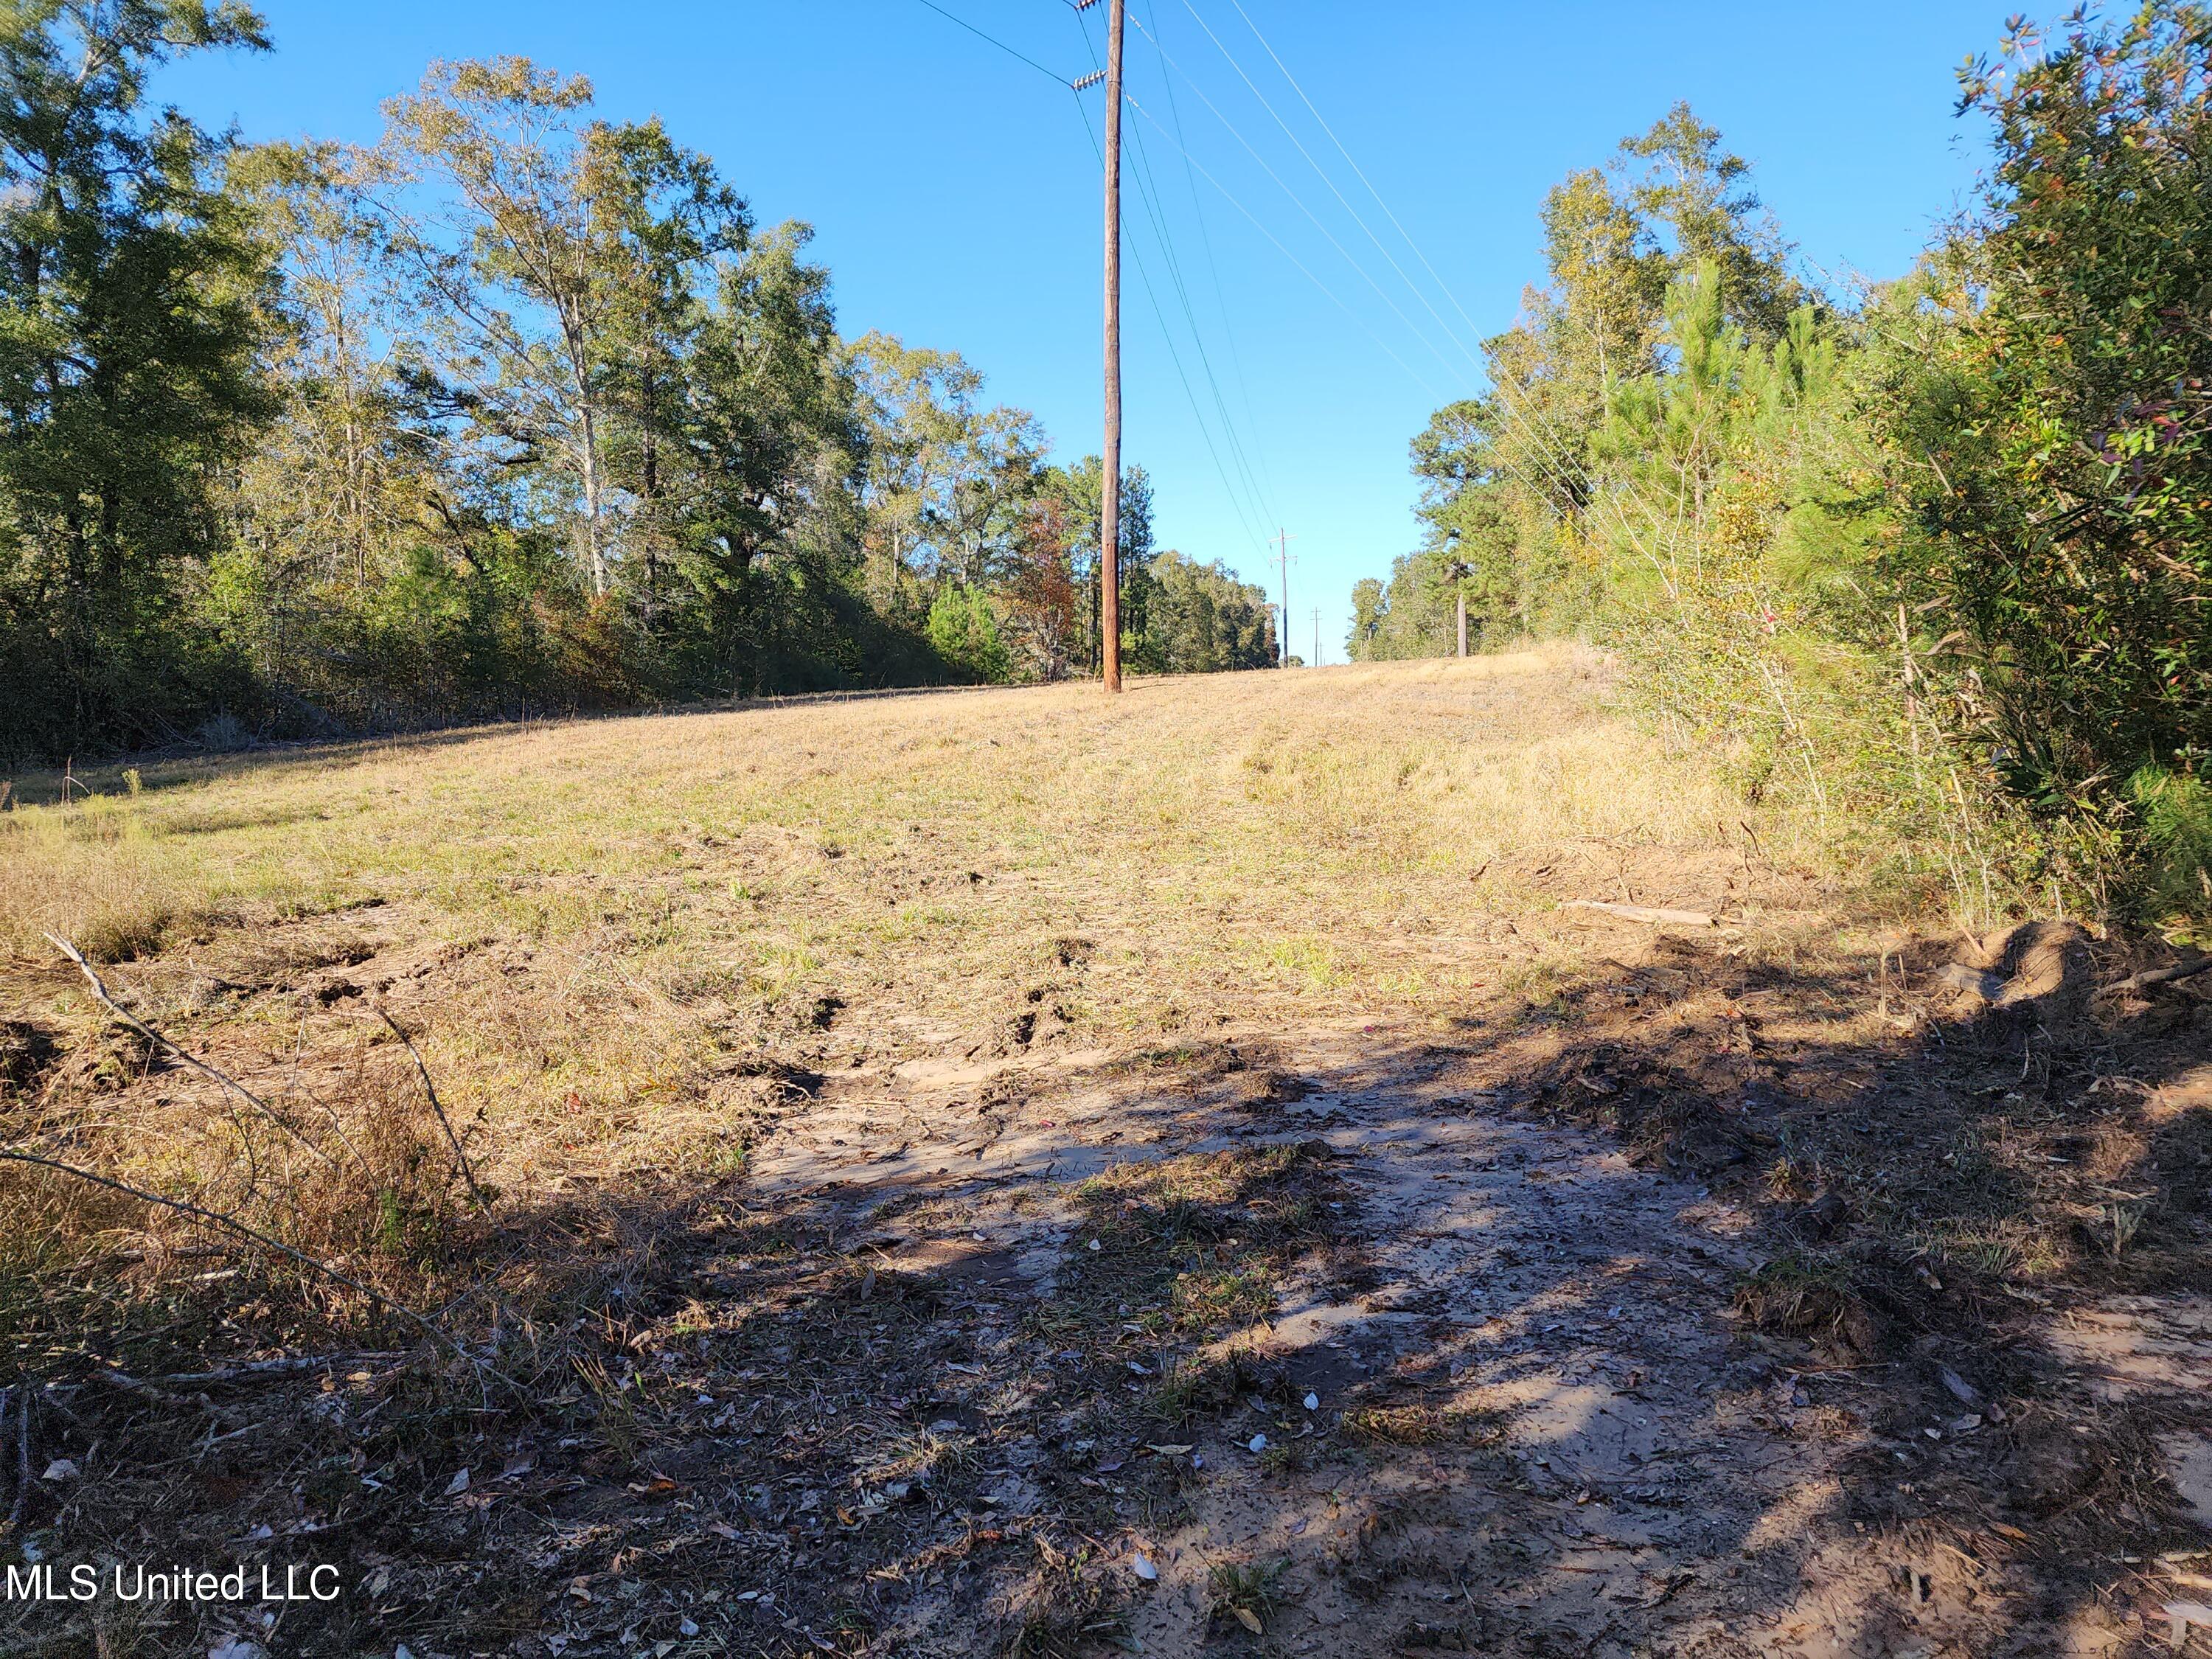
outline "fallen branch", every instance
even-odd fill
[[[186,1201],[146,1191],[118,1180],[46,1157],[15,1149],[0,1149],[0,1161],[18,1163],[47,1169],[176,1212],[260,1245],[362,1295],[417,1327],[434,1341],[462,1358],[470,1358],[453,1338],[410,1308],[323,1261],[232,1218]]]
[[[2212,969],[2212,955],[2137,973],[2104,987],[2103,993],[2109,995],[2185,980]]]
[[[1718,925],[1715,918],[1705,913],[1680,908],[1645,906],[1583,900],[1572,900],[1563,902],[1560,908],[1594,910],[1640,922],[1708,927]]]
[[[169,1374],[152,1380],[156,1384],[185,1387],[214,1386],[286,1376],[348,1364],[396,1361],[406,1356],[394,1351],[364,1351],[318,1355],[289,1356],[248,1362],[207,1370]]]
[[[489,1209],[489,1204],[476,1178],[460,1140],[441,1102],[427,1066],[408,1034],[385,1008],[379,1006],[376,1012],[384,1023],[402,1042],[413,1060],[430,1105],[447,1135],[473,1200],[480,1209]]]
[[[306,1150],[333,1169],[337,1161],[307,1138],[270,1104],[222,1071],[204,1062],[118,1004],[88,961],[71,942],[49,933],[44,936],[79,969],[98,1001],[117,1019],[255,1109]]]

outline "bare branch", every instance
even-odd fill
[[[422,1315],[343,1272],[234,1218],[184,1200],[161,1195],[59,1160],[13,1148],[0,1148],[0,1162],[13,1162],[51,1170],[150,1204],[172,1210],[193,1220],[257,1243],[363,1296],[417,1327],[434,1340],[460,1357],[468,1358],[455,1340]]]
[[[204,1062],[116,1003],[96,971],[74,944],[50,933],[44,936],[79,969],[98,1001],[116,1018],[192,1069],[214,1080],[226,1091],[251,1105],[307,1151],[332,1168],[337,1167],[336,1160],[309,1139],[270,1104],[222,1071]]]
[[[428,1068],[410,1037],[386,1009],[380,1006],[376,1011],[382,1021],[404,1044],[413,1060],[430,1105],[447,1135],[471,1196],[479,1208],[489,1208],[489,1203],[474,1175],[462,1143],[442,1105]]]

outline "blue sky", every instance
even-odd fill
[[[1893,276],[1965,198],[1984,156],[1979,126],[1952,117],[1955,65],[1995,41],[2005,8],[1988,0],[1867,0],[1863,4],[1446,3],[1443,0],[1130,0],[1131,176],[1153,187],[1165,248],[1140,191],[1130,198],[1125,453],[1155,476],[1159,541],[1278,585],[1258,538],[1288,529],[1292,647],[1310,656],[1318,606],[1325,660],[1341,661],[1350,586],[1414,544],[1407,445],[1439,401],[1474,388],[1466,348],[1513,320],[1522,286],[1539,274],[1537,209],[1547,187],[1685,98],[1755,166],[1759,191],[1814,270]],[[662,115],[678,140],[712,155],[764,222],[805,219],[835,278],[842,327],[960,351],[988,375],[990,395],[1036,412],[1066,459],[1097,451],[1099,419],[1099,91],[1079,97],[914,0],[262,0],[276,51],[175,65],[155,90],[210,124],[235,119],[246,137],[375,137],[380,100],[414,84],[430,59],[520,52],[592,79],[607,116]],[[939,0],[945,9],[1071,80],[1092,68],[1103,3],[1079,20],[1063,0]],[[1263,96],[1413,282],[1403,282],[1259,100]],[[1302,100],[1308,97],[1376,192],[1371,196]]]

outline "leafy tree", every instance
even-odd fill
[[[1065,514],[1058,502],[1048,498],[1030,505],[1022,519],[1015,545],[1014,565],[1005,590],[1008,633],[1029,677],[1048,682],[1066,678],[1073,665],[1079,637],[1079,594]]]
[[[742,672],[735,659],[749,633],[747,610],[764,604],[757,579],[764,559],[805,560],[822,583],[842,582],[848,554],[857,550],[866,441],[848,358],[836,335],[826,271],[800,258],[811,233],[803,225],[786,225],[757,240],[740,258],[725,264],[714,305],[702,316],[682,380],[672,381],[683,402],[671,418],[678,446],[668,464],[671,532],[691,609],[692,646],[713,659],[712,678],[726,684]]]
[[[418,92],[390,101],[386,148],[397,177],[385,200],[395,244],[410,256],[434,327],[434,373],[480,428],[505,444],[509,465],[550,465],[576,490],[580,561],[594,596],[611,591],[619,538],[607,452],[618,403],[616,363],[625,356],[645,384],[630,388],[631,409],[656,430],[660,405],[652,376],[668,377],[669,330],[681,327],[690,289],[713,253],[741,246],[750,227],[743,202],[714,178],[710,163],[671,143],[657,122],[619,126],[580,119],[593,97],[590,83],[514,58],[433,65]],[[411,204],[428,190],[434,204],[417,212]]]
[[[222,525],[210,487],[268,411],[254,373],[270,264],[247,216],[219,184],[233,146],[172,111],[143,107],[148,76],[176,56],[202,50],[265,47],[261,20],[241,5],[189,0],[20,0],[0,19],[0,751],[66,748],[113,737],[157,738],[229,685],[234,665],[190,622],[190,604]]]
[[[994,584],[1022,560],[1019,543],[1041,479],[1044,439],[1032,415],[1007,406],[984,406],[981,400],[983,376],[954,353],[908,349],[894,337],[871,332],[852,347],[852,370],[859,387],[860,415],[870,462],[865,488],[872,574],[869,586],[882,609],[896,612],[911,582],[931,592],[946,578],[970,586]]]
[[[1243,581],[1220,562],[1203,563],[1170,549],[1156,554],[1135,570],[1141,574],[1146,599],[1141,627],[1133,633],[1129,656],[1132,666],[1143,672],[1196,673],[1271,667],[1277,658],[1273,615],[1262,588]]]
[[[2140,793],[2158,793],[2160,775],[2198,773],[2212,744],[2212,331],[2205,309],[2212,252],[2212,15],[2198,5],[2154,0],[2117,25],[2075,14],[2052,40],[2016,24],[1999,63],[1968,66],[1961,108],[1982,111],[1994,124],[1997,156],[1981,216],[1887,305],[1873,407],[1884,426],[1911,531],[1888,567],[1916,615],[1954,631],[1946,647],[1966,653],[1951,683],[1992,726],[2002,766],[2016,787],[2050,807],[2090,802],[2148,768]]]
[[[926,629],[930,643],[948,665],[969,680],[986,684],[1006,681],[1012,672],[1012,659],[987,596],[980,590],[953,585],[941,590],[932,605]]]

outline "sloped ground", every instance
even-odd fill
[[[47,1170],[18,1172],[0,1293],[32,1474],[10,1548],[48,1563],[336,1564],[345,1592],[331,1605],[0,1604],[1,1652],[552,1654],[1139,1652],[1927,1655],[2212,1650],[2187,1609],[2210,1600],[2212,1085],[2201,982],[1989,1012],[1941,975],[1961,943],[1891,928],[1774,823],[1607,714],[1594,665],[1554,657],[1153,684],[1107,712],[1085,690],[902,699],[483,735],[147,775],[143,796],[16,826],[3,1119],[10,1144],[249,1220],[432,1319],[459,1355],[315,1272]],[[33,923],[125,940],[103,975],[120,1001],[252,1089],[269,1115],[99,1016],[71,969],[33,952]],[[489,1197],[476,1206],[382,1010],[412,1035]],[[1567,897],[1702,908],[1723,926],[1668,929],[1557,906]]]

